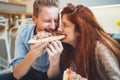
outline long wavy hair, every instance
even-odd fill
[[[72,63],[74,63],[76,67],[76,70],[74,70],[82,76],[88,78],[88,80],[106,80],[106,76],[103,74],[106,74],[102,72],[102,68],[97,65],[95,54],[96,41],[99,41],[112,51],[118,60],[118,61],[120,65],[120,47],[119,43],[115,40],[109,35],[105,32],[96,19],[92,11],[87,7],[82,5],[78,5],[75,7],[74,5],[70,4],[68,4],[67,7],[64,8],[61,13],[61,18],[64,14],[68,14],[67,15],[68,20],[74,24],[75,24],[75,30],[80,34],[77,38],[76,44],[77,43],[75,48],[71,47],[70,46],[65,44],[64,48],[65,48],[62,55],[61,56],[61,63],[65,68],[70,67]]]

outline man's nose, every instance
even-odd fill
[[[57,26],[55,22],[53,21],[52,20],[50,27],[50,29],[54,30],[54,28],[55,30]]]

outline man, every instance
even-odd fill
[[[45,30],[49,31],[53,31],[57,30],[58,24],[58,11],[59,13],[58,4],[58,0],[35,0],[33,7],[33,14],[32,19],[35,25],[31,25],[23,28],[20,30],[19,31],[18,35],[16,39],[15,46],[15,57],[11,64],[13,67],[13,75],[16,79],[23,80],[45,80],[49,78],[53,78],[57,77],[60,73],[59,64],[60,55],[63,49],[62,45],[60,41],[56,41],[49,43],[39,43],[32,45],[31,46],[28,42],[30,38],[31,38],[40,31]],[[45,48],[46,46],[50,47],[46,49]]]

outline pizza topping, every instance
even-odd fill
[[[41,31],[37,33],[38,34],[34,36],[33,39],[36,40],[44,38],[46,38],[54,36],[60,35],[59,32],[55,31],[57,32],[49,32],[45,31]]]
[[[72,72],[72,70],[68,69],[67,70],[67,74],[71,74]]]
[[[44,31],[41,31],[37,33],[38,34],[34,36],[33,39],[36,40],[49,37],[53,35],[52,34],[48,32]]]

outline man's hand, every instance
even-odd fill
[[[13,74],[16,79],[19,79],[25,75],[26,75],[29,70],[34,62],[38,57],[42,55],[44,49],[47,44],[48,43],[36,43],[38,44],[31,45],[30,48],[31,49],[27,54],[23,60],[18,64],[16,64],[13,68]]]
[[[49,43],[37,43],[35,44],[30,46],[31,51],[30,49],[30,51],[34,56],[35,57],[37,58],[41,56],[45,48],[48,44]]]

